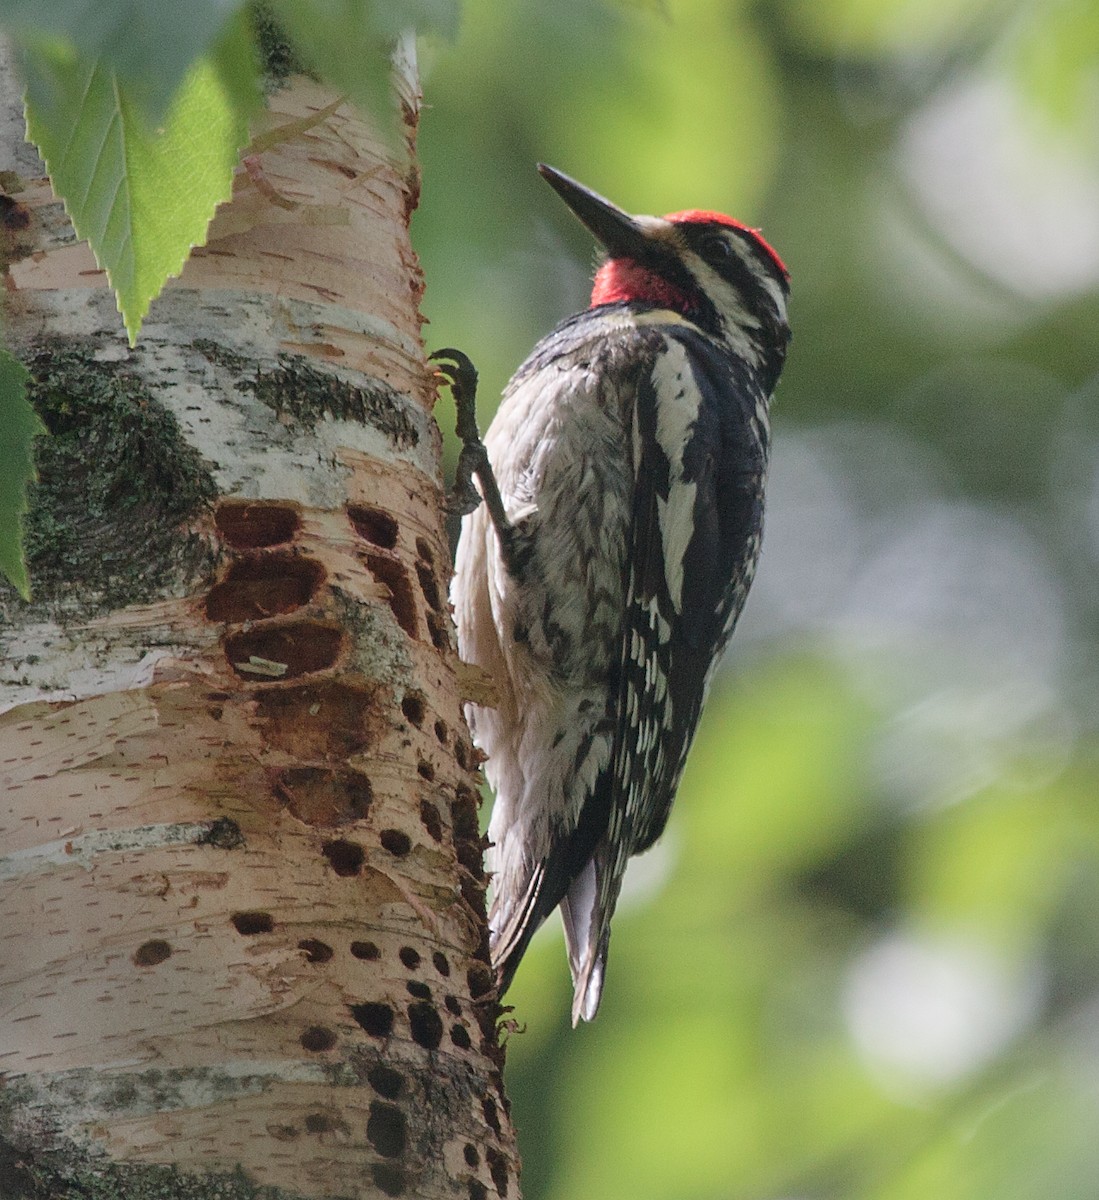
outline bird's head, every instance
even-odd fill
[[[630,215],[556,169],[539,163],[539,172],[603,246],[608,256],[595,275],[591,306],[627,302],[666,308],[684,316],[769,377],[777,378],[790,336],[787,315],[789,276],[783,261],[757,230],[717,212],[692,210],[670,213],[663,217]]]

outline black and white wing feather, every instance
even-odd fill
[[[617,684],[614,748],[605,783],[608,824],[587,872],[579,874],[562,906],[576,990],[573,1019],[593,1017],[599,1001],[611,919],[628,858],[650,847],[663,830],[717,661],[742,609],[758,557],[768,445],[765,397],[752,395],[752,382],[688,325],[665,330],[666,346],[638,385],[632,432],[635,485],[622,642]]]

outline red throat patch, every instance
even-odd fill
[[[690,311],[690,300],[686,293],[672,286],[666,279],[630,258],[615,258],[607,261],[599,269],[594,279],[591,306],[630,301],[649,303],[685,314]]]

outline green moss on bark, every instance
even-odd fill
[[[285,420],[310,428],[326,417],[369,425],[385,433],[399,450],[414,447],[419,443],[420,433],[416,423],[406,410],[408,402],[401,394],[379,379],[363,377],[361,382],[352,382],[329,370],[320,369],[302,356],[283,353],[278,356],[278,365],[271,369],[258,368],[250,360],[208,339],[203,338],[194,340],[193,346],[212,363],[225,368],[238,377],[235,385],[238,390],[252,393],[258,400]]]
[[[179,1170],[175,1165],[115,1162],[93,1146],[83,1147],[58,1136],[57,1122],[33,1100],[34,1092],[24,1081],[13,1081],[0,1087],[0,1199],[5,1200],[302,1200],[300,1193],[254,1183],[240,1168],[223,1168],[195,1174]]]
[[[249,15],[259,56],[260,64],[268,90],[282,86],[291,75],[306,72],[306,68],[267,4],[257,0],[249,5]]]
[[[252,378],[238,383],[238,388],[253,392],[257,399],[278,413],[310,428],[326,416],[368,424],[384,432],[398,449],[414,447],[419,442],[419,430],[404,409],[406,402],[399,394],[379,380],[365,379],[361,384],[348,382],[332,372],[319,369],[301,357],[281,353],[276,369],[257,371]]]
[[[253,1184],[240,1169],[227,1172],[218,1171],[196,1175],[181,1172],[174,1166],[154,1164],[121,1164],[104,1161],[99,1165],[73,1166],[71,1152],[65,1163],[48,1161],[55,1156],[29,1159],[0,1142],[0,1177],[6,1190],[1,1193],[5,1200],[302,1200],[300,1193]]]
[[[209,543],[187,527],[216,497],[217,490],[207,465],[183,437],[177,421],[140,380],[119,363],[96,361],[90,351],[70,342],[40,345],[26,364],[33,378],[28,395],[50,433],[35,443],[39,481],[30,488],[25,544],[34,594],[33,607],[47,615],[80,618],[172,594],[212,569],[214,553]],[[21,603],[9,589],[0,589],[0,622]]]

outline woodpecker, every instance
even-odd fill
[[[489,671],[499,689],[497,706],[469,704],[467,716],[496,797],[488,833],[494,894],[489,909],[490,951],[502,995],[537,927],[560,906],[574,987],[573,1024],[594,1018],[600,1002],[613,914],[628,858],[651,847],[663,831],[715,670],[746,599],[759,555],[769,446],[769,402],[786,357],[788,269],[758,231],[717,212],[690,210],[659,217],[631,215],[552,167],[538,165],[540,173],[599,242],[607,256],[595,275],[590,308],[564,321],[538,344],[510,381],[482,446],[471,412],[475,373],[465,356],[450,350],[437,353],[461,409],[468,404],[459,486],[476,477],[484,502],[463,518],[451,593],[461,657]]]

